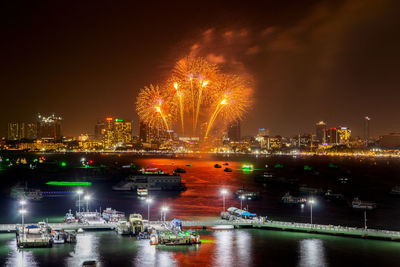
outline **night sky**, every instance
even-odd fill
[[[0,136],[6,136],[7,121],[33,121],[37,113],[55,113],[63,117],[63,135],[76,135],[87,132],[92,134],[96,120],[110,115],[135,121],[135,132],[137,132],[137,117],[134,103],[139,89],[148,84],[163,81],[177,59],[190,53],[204,57],[230,71],[254,74],[256,84],[254,109],[250,110],[242,128],[243,134],[255,134],[258,128],[268,128],[272,134],[290,135],[313,131],[316,121],[323,120],[330,126],[342,125],[350,127],[355,135],[362,135],[363,116],[371,116],[371,135],[377,135],[400,130],[400,87],[400,0],[299,1],[275,1],[183,1],[139,1],[147,5],[133,3],[138,1],[28,1],[10,1],[0,4],[0,76],[1,98]]]

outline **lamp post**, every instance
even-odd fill
[[[240,208],[242,211],[242,203],[245,198],[242,194],[239,198],[240,198]]]
[[[81,210],[81,194],[83,194],[83,191],[82,190],[78,190],[76,193],[78,194],[78,207],[79,211],[78,211],[80,214]]]
[[[86,211],[88,212],[89,211],[88,207],[89,201],[91,198],[91,196],[87,195],[86,194],[84,198],[86,201]]]
[[[150,221],[150,205],[152,201],[152,199],[150,198],[148,198],[146,199],[148,211],[148,221]]]
[[[223,213],[225,210],[225,195],[229,192],[225,189],[223,189],[222,188],[221,193],[223,197]]]
[[[167,206],[163,206],[161,209],[161,221],[164,221],[165,223],[166,217],[166,212],[168,211],[168,207]]]
[[[310,203],[310,221],[311,227],[313,223],[312,218],[313,214],[312,213],[313,204],[315,203],[314,199],[310,199],[308,202]]]

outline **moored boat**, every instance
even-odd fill
[[[356,198],[353,199],[352,203],[352,207],[356,209],[366,209],[371,210],[376,208],[376,203],[371,201],[363,201],[356,197]]]
[[[289,194],[291,193],[287,192],[281,199],[281,202],[285,204],[305,204],[307,201],[307,199],[303,197],[295,197]]]
[[[238,198],[243,198],[248,200],[252,200],[260,198],[260,196],[259,192],[246,191],[243,189],[239,189],[235,192],[235,196]]]

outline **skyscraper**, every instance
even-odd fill
[[[240,120],[235,120],[229,125],[228,126],[228,137],[230,141],[240,141],[241,137]]]
[[[127,144],[132,142],[132,122],[130,121],[125,121],[121,119],[115,119],[114,124],[114,129],[115,139],[114,141],[118,144]]]
[[[117,118],[115,119],[111,117],[107,117],[104,122],[97,122],[95,129],[95,134],[99,139],[99,135],[105,149],[111,149],[119,146],[123,146],[132,142],[132,121],[126,121]]]
[[[326,123],[322,121],[318,121],[320,122],[316,123],[316,139],[321,143],[326,143]]]
[[[347,127],[339,127],[337,130],[338,143],[342,145],[348,145],[350,141],[351,134],[351,130]]]
[[[147,125],[143,122],[140,122],[139,125],[139,137],[140,143],[146,143],[148,140],[148,129]]]
[[[62,118],[58,117],[53,114],[47,117],[43,116],[39,114],[38,116],[37,131],[38,138],[42,139],[46,139],[50,140],[57,141],[61,140],[62,137],[61,132],[61,124]]]
[[[370,138],[370,118],[367,116],[365,116],[364,119],[364,139],[367,145],[368,145],[368,141]]]
[[[9,123],[8,124],[8,134],[7,139],[15,141],[20,139],[19,133],[20,135],[19,127],[19,123],[15,122],[11,122]]]
[[[333,145],[338,144],[337,128],[330,128],[329,137],[329,141],[330,139],[329,143]]]

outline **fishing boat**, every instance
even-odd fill
[[[66,215],[64,217],[64,222],[67,223],[78,223],[79,220],[72,214],[71,210],[71,208],[67,214],[66,212]]]
[[[52,242],[55,244],[61,244],[65,243],[64,235],[64,231],[61,229],[57,230],[53,229],[51,230],[51,234]]]
[[[230,168],[226,168],[225,167],[224,172],[232,172],[232,169]]]
[[[235,196],[238,198],[243,198],[249,200],[254,200],[260,198],[260,196],[259,192],[246,191],[242,188],[243,189],[239,189],[235,192]]]
[[[115,231],[120,235],[127,235],[131,234],[131,228],[129,222],[128,222],[125,220],[120,220],[117,224]]]
[[[371,201],[363,201],[356,197],[356,198],[353,199],[352,203],[352,207],[356,209],[366,209],[371,210],[376,208],[376,203]]]
[[[281,199],[281,202],[285,204],[305,204],[307,201],[307,199],[303,197],[295,197],[289,194],[291,193],[287,192]]]
[[[214,168],[222,168],[222,166],[218,164],[216,164],[215,163]]]

